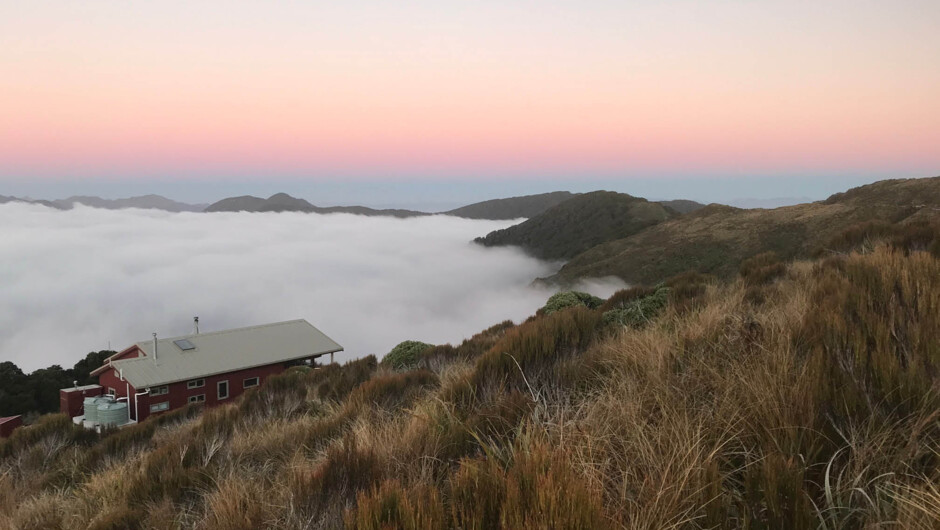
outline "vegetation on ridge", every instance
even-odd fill
[[[38,369],[28,374],[24,373],[17,365],[9,361],[0,362],[0,417],[16,415],[23,415],[27,423],[40,414],[58,411],[60,407],[59,389],[71,387],[76,382],[80,385],[97,384],[97,377],[90,377],[90,372],[103,364],[104,359],[117,352],[107,350],[90,352],[70,369],[64,369],[58,365],[53,365],[46,368]]]
[[[660,204],[625,194],[606,191],[596,191],[575,196],[520,224],[496,231],[474,241],[485,246],[517,245],[537,257],[544,259],[565,259],[573,257],[603,242],[626,237],[678,215],[675,211]]]
[[[75,426],[62,415],[47,415],[0,443],[0,528],[455,528],[869,528],[885,525],[929,529],[940,519],[940,302],[940,258],[920,249],[922,238],[910,243],[869,239],[845,253],[789,263],[774,255],[756,256],[741,267],[737,277],[725,282],[693,273],[672,278],[660,288],[637,287],[619,292],[595,310],[579,304],[517,324],[501,323],[457,346],[442,345],[423,350],[416,370],[386,370],[372,357],[315,370],[291,369],[227,405],[209,409],[185,408],[136,425],[98,435]],[[636,326],[607,322],[602,313],[652,298],[666,303]]]
[[[726,279],[734,276],[743,260],[762,252],[774,252],[782,259],[806,258],[834,251],[830,244],[848,229],[877,219],[901,232],[918,230],[929,235],[940,222],[940,177],[881,181],[834,195],[825,201],[766,210],[760,209],[746,210],[713,204],[686,215],[650,226],[635,233],[617,238],[608,238],[572,258],[551,280],[565,285],[582,278],[616,276],[630,284],[650,284],[689,270],[710,274]]]

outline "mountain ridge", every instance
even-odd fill
[[[597,191],[577,195],[520,224],[491,232],[485,236],[476,238],[475,242],[484,246],[519,246],[535,257],[551,260],[568,259],[602,242],[630,235],[650,226],[680,215],[676,211],[659,203],[625,194],[608,191]]]
[[[786,259],[806,257],[825,249],[825,245],[843,231],[861,223],[877,220],[895,224],[911,220],[940,218],[940,177],[916,179],[897,179],[880,181],[831,195],[827,200],[771,209],[742,209],[724,205],[712,204],[689,214],[674,218],[623,238],[603,242],[573,257],[553,276],[541,279],[549,283],[567,284],[582,278],[615,276],[629,283],[652,284],[670,276],[691,270],[726,277],[733,276],[742,260],[751,255],[771,251]]]
[[[441,213],[448,215],[473,219],[507,220],[522,218],[531,218],[550,208],[568,200],[578,195],[567,191],[557,191],[546,193],[488,200],[470,204]]]

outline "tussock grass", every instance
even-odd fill
[[[935,528],[940,515],[940,260],[929,251],[933,243],[919,224],[899,233],[863,227],[844,240],[865,247],[812,262],[786,263],[769,254],[744,262],[739,278],[724,282],[690,272],[665,281],[661,307],[638,327],[604,323],[603,313],[655,297],[658,289],[639,286],[618,293],[597,310],[580,305],[536,316],[519,325],[503,322],[457,345],[425,349],[415,370],[380,369],[374,357],[308,371],[290,370],[225,407],[184,409],[136,426],[98,435],[73,427],[66,418],[51,414],[0,443],[0,529],[25,528],[362,528],[366,529],[611,528],[637,529],[700,528]]]

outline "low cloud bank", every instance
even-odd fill
[[[347,348],[338,361],[374,353],[381,356],[401,340],[412,339],[433,343],[456,342],[500,321],[525,319],[544,303],[551,291],[528,286],[532,279],[553,273],[556,267],[507,248],[483,248],[469,242],[474,237],[508,226],[513,222],[469,220],[442,216],[408,219],[285,213],[172,213],[150,210],[105,210],[81,207],[66,212],[27,204],[0,204],[0,358],[29,371],[56,363],[68,368],[91,350],[123,348],[156,332],[164,337],[191,333],[192,317],[198,314],[202,332],[303,317]],[[621,286],[613,282],[591,282],[589,290],[604,297]]]

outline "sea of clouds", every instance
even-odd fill
[[[559,265],[538,261],[513,248],[484,248],[470,242],[475,237],[515,223],[510,221],[481,221],[442,216],[402,219],[335,214],[271,213],[171,213],[154,210],[107,210],[82,207],[62,212],[37,205],[11,203],[0,205],[0,361],[12,361],[27,372],[56,363],[68,368],[90,351],[109,348],[120,350],[157,332],[163,338],[191,333],[193,316],[199,315],[201,332],[293,319],[305,318],[345,347],[337,362],[372,354],[382,356],[400,341],[411,339],[433,343],[456,342],[507,318],[520,322],[543,304],[552,291],[530,286],[532,279],[553,273]],[[582,288],[605,297],[623,285],[613,282],[594,282]]]

